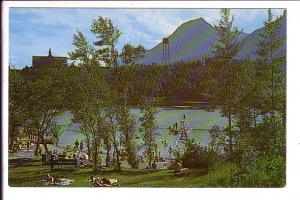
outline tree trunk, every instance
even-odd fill
[[[90,144],[90,138],[88,137],[86,138],[87,146],[87,153],[89,159],[91,155]]]
[[[256,128],[257,123],[257,119],[255,118],[257,118],[256,113],[256,108],[254,106],[253,110],[254,120],[254,127]]]
[[[116,154],[117,169],[120,170],[121,168],[120,162],[119,159],[119,151],[117,145],[116,137],[115,133],[115,129],[113,123],[113,119],[114,118],[110,117],[111,129],[112,129],[113,141],[114,151]]]
[[[12,150],[13,150],[14,144],[14,135],[15,127],[13,127],[12,129],[11,127],[10,138],[10,142],[9,149]]]
[[[38,152],[40,144],[40,137],[38,136],[35,150],[34,155],[37,156],[38,156]]]
[[[45,142],[44,136],[42,133],[41,140],[42,145],[43,144],[45,151],[46,154],[50,152],[49,151],[46,143]]]
[[[152,161],[152,149],[150,147],[149,152],[149,159],[148,163],[149,167],[151,167]]]
[[[95,171],[97,171],[98,155],[97,154],[98,150],[97,146],[96,141],[94,141],[93,150],[93,166],[94,164],[93,169]]]
[[[110,146],[108,145],[106,145],[106,166],[109,167],[110,157]]]
[[[229,142],[229,157],[231,161],[232,159],[233,150],[232,137],[232,126],[231,122],[232,124],[231,113],[231,105],[232,107],[231,102],[231,78],[230,80],[231,75],[230,72],[231,74],[229,59],[227,54],[227,59],[228,81],[228,126]]]
[[[43,144],[45,151],[46,154],[50,152],[49,151],[46,143],[44,141]]]
[[[117,169],[120,170],[121,168],[119,157],[119,150],[117,146],[117,144],[115,138],[115,133],[113,137],[114,137],[114,148],[116,155]]]

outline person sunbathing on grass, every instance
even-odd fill
[[[102,178],[96,177],[92,175],[91,175],[90,179],[88,181],[92,183],[94,183],[92,184],[96,187],[109,187],[118,185],[118,179],[112,179]]]

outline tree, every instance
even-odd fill
[[[101,16],[97,17],[99,18],[93,20],[90,30],[95,34],[98,41],[97,41],[93,43],[97,46],[101,48],[97,50],[98,59],[99,58],[105,62],[109,67],[113,66],[116,67],[118,66],[117,57],[118,57],[118,53],[116,49],[116,45],[120,36],[122,34],[117,27],[118,26],[114,26],[110,18],[104,18]]]
[[[105,88],[107,87],[104,80],[104,76],[100,68],[93,67],[88,73],[84,73],[77,77],[78,83],[78,95],[75,99],[76,103],[73,108],[74,117],[76,121],[80,122],[81,126],[81,130],[85,133],[88,144],[92,144],[90,150],[94,164],[94,170],[97,170],[97,166],[99,162],[100,155],[99,155],[101,139],[102,139],[102,129],[105,123],[105,118],[103,115],[105,108],[104,102],[106,98],[105,96],[106,90]]]
[[[121,168],[120,158],[119,145],[120,144],[119,139],[117,136],[117,128],[118,124],[117,121],[118,113],[118,109],[115,101],[117,98],[116,93],[112,92],[114,91],[109,91],[109,95],[107,97],[106,95],[105,108],[105,117],[108,118],[108,122],[112,140],[112,143],[114,151],[114,157],[116,166],[115,166],[117,170],[120,170]]]
[[[77,97],[78,101],[76,105],[73,109],[74,117],[74,121],[80,123],[80,127],[82,132],[86,135],[87,144],[90,145],[88,150],[92,155],[94,166],[94,170],[97,170],[97,166],[99,162],[99,156],[100,158],[99,151],[100,144],[102,137],[102,127],[105,119],[101,113],[103,113],[104,107],[103,101],[105,100],[104,94],[105,92],[103,88],[104,86],[104,82],[102,78],[102,74],[98,70],[94,69],[89,73],[82,77],[77,77],[81,79],[79,85],[80,85],[78,93],[81,96]]]
[[[10,140],[9,149],[13,150],[14,144],[18,136],[19,131],[24,125],[26,121],[26,115],[25,113],[23,100],[24,98],[25,80],[24,78],[21,70],[17,70],[10,67],[9,72],[9,138]]]
[[[94,47],[90,44],[89,43],[87,39],[81,31],[77,30],[77,34],[76,32],[73,36],[73,43],[71,43],[75,46],[75,50],[71,52],[68,53],[71,60],[79,61],[80,63],[78,64],[86,69],[90,70],[90,69],[98,64],[96,51],[95,51]]]
[[[80,63],[80,72],[75,79],[77,83],[75,87],[79,95],[74,95],[73,100],[72,109],[74,116],[74,121],[79,122],[80,124],[81,131],[85,134],[88,148],[88,152],[92,155],[94,170],[96,170],[100,160],[99,150],[102,137],[102,127],[104,119],[102,115],[104,108],[103,100],[104,100],[105,87],[104,75],[100,68],[96,67],[99,66],[98,56],[93,46],[89,43],[85,37],[81,32],[77,30],[77,34],[74,34],[73,39],[73,45],[75,46],[75,50],[69,53],[70,58],[78,60]]]
[[[139,119],[141,123],[140,131],[143,137],[143,144],[145,148],[145,154],[148,160],[148,164],[150,167],[154,158],[155,149],[156,145],[155,138],[158,133],[157,132],[157,127],[155,118],[156,114],[156,110],[153,106],[153,105],[149,99],[145,99],[141,107],[141,111],[142,115]]]
[[[262,103],[264,107],[264,110],[262,110],[262,114],[266,114],[270,113],[274,118],[275,111],[284,110],[285,98],[285,74],[283,73],[282,66],[285,65],[285,56],[279,56],[278,52],[283,43],[283,38],[279,36],[279,29],[282,22],[281,19],[285,16],[282,16],[273,21],[273,16],[270,8],[268,11],[268,19],[264,23],[264,31],[260,34],[261,38],[260,42],[258,44],[258,48],[257,53],[258,55],[256,68],[257,74],[258,79],[261,86]]]
[[[35,134],[37,137],[37,141],[35,153],[37,155],[40,144],[43,144],[46,152],[48,152],[46,137],[50,138],[57,134],[58,126],[54,118],[63,112],[61,108],[64,97],[64,92],[62,82],[64,78],[66,68],[47,68],[41,67],[37,69],[32,69],[28,71],[29,72],[24,71],[26,79],[26,83],[24,86],[24,95],[23,99],[26,118],[25,128],[30,130],[30,134]]]
[[[246,98],[253,100],[253,103],[245,101],[240,103],[248,106],[249,110],[253,107],[260,119],[251,126],[251,121],[249,116],[247,119],[247,112],[243,113],[239,110],[238,125],[242,134],[238,140],[237,147],[239,154],[237,161],[237,168],[235,172],[235,183],[241,186],[248,186],[280,187],[285,184],[285,123],[283,123],[285,114],[285,73],[283,69],[285,65],[285,56],[278,53],[283,44],[283,40],[280,36],[280,26],[285,16],[281,16],[273,22],[271,10],[269,8],[268,13],[268,17],[258,43],[257,59],[254,63],[250,63],[249,68],[252,73],[248,73],[249,78],[244,81],[249,91],[244,94]],[[247,84],[248,80],[251,84]]]
[[[128,162],[131,166],[133,168],[137,168],[138,166],[137,151],[137,147],[135,141],[135,120],[134,116],[130,113],[128,108],[127,107],[123,107],[119,109],[118,120],[119,128],[121,132],[121,142],[124,146],[124,149],[126,153]]]
[[[215,55],[216,61],[221,68],[223,72],[221,79],[224,83],[219,89],[215,95],[218,104],[222,105],[222,110],[225,114],[228,120],[228,125],[227,129],[229,140],[229,153],[230,159],[232,159],[233,149],[232,114],[232,109],[233,105],[232,98],[232,84],[233,78],[232,65],[234,65],[234,58],[238,50],[239,46],[237,37],[240,33],[237,28],[233,27],[234,16],[230,17],[230,9],[221,9],[220,13],[221,17],[217,26],[215,27],[219,30],[220,36],[218,42],[214,47],[215,49]],[[224,103],[224,98],[226,100]]]
[[[105,157],[106,166],[109,167],[110,165],[110,161],[111,161],[110,157],[110,153],[112,144],[112,137],[110,133],[110,126],[109,122],[106,121],[108,120],[102,120],[102,122],[100,132],[100,136],[102,140],[106,150],[106,159]]]
[[[146,51],[144,47],[145,46],[139,45],[136,47],[135,47],[129,43],[126,43],[123,47],[120,55],[122,59],[122,62],[126,65],[132,64],[133,63],[139,59],[143,57]]]

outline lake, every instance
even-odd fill
[[[156,141],[158,148],[158,152],[164,157],[168,157],[169,155],[168,149],[170,145],[174,150],[178,146],[184,145],[179,140],[179,136],[173,135],[169,133],[168,127],[171,126],[177,122],[179,123],[184,114],[185,116],[185,124],[187,128],[192,128],[192,131],[188,134],[189,138],[194,139],[199,144],[203,146],[207,145],[210,141],[209,130],[213,125],[217,125],[223,127],[227,125],[227,119],[221,116],[220,110],[208,111],[201,109],[195,109],[185,108],[181,109],[175,108],[169,108],[159,107],[156,118],[158,129],[158,135]],[[76,139],[85,141],[84,135],[79,131],[80,124],[76,123],[72,123],[72,112],[66,112],[60,116],[56,118],[57,123],[62,126],[62,130],[63,132],[60,139],[57,146],[64,147],[68,145],[73,146]],[[141,114],[139,109],[134,108],[129,111],[137,117],[136,126],[137,134],[139,137],[138,129],[140,125],[138,118]],[[137,140],[138,144],[142,144],[142,139],[141,137]],[[167,141],[167,145],[168,146],[164,145],[164,141]],[[142,153],[142,148],[139,152],[140,156]]]

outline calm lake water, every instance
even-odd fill
[[[169,133],[168,127],[171,126],[177,122],[178,124],[185,114],[185,126],[188,128],[192,128],[192,130],[188,135],[188,137],[195,140],[198,144],[205,146],[210,142],[210,138],[208,130],[214,125],[222,126],[226,126],[227,119],[221,116],[220,110],[215,110],[210,112],[202,109],[185,109],[163,108],[157,108],[157,114],[156,119],[158,128],[157,132],[158,132],[157,140],[158,150],[164,158],[165,157],[169,156],[168,150],[170,146],[174,149],[182,144],[179,139],[179,136],[173,135]],[[56,119],[58,124],[62,125],[63,132],[59,141],[58,146],[64,147],[68,145],[73,146],[76,139],[80,140],[84,140],[84,135],[79,131],[80,124],[71,122],[72,116],[71,112],[67,112],[60,116]],[[137,140],[138,144],[142,144],[142,140],[138,131],[140,124],[138,118],[141,114],[140,110],[136,108],[132,108],[130,112],[136,116],[137,120],[136,119]],[[143,149],[140,149],[139,154],[142,154]],[[167,145],[163,144],[166,140]]]
[[[221,116],[220,110],[208,111],[201,109],[183,109],[167,108],[159,107],[157,109],[156,122],[158,127],[156,140],[157,146],[157,151],[164,157],[170,157],[168,149],[172,146],[172,149],[180,148],[184,145],[179,139],[179,135],[174,135],[169,133],[168,127],[171,126],[177,122],[179,126],[179,124],[185,114],[185,125],[188,129],[192,129],[188,136],[190,139],[194,139],[199,144],[204,146],[208,144],[210,140],[209,131],[208,131],[213,125],[217,125],[223,127],[227,125],[227,119]],[[85,137],[80,131],[80,123],[73,123],[72,120],[73,116],[71,112],[66,112],[59,116],[55,119],[58,125],[60,125],[62,132],[57,146],[49,145],[49,149],[57,148],[60,149],[69,145],[73,147],[76,140],[81,141],[85,141]],[[141,115],[140,109],[134,108],[130,112],[137,117],[136,124],[137,136],[136,140],[139,146],[141,146],[138,152],[139,156],[143,154],[142,141],[141,135],[139,132],[140,123],[138,119]],[[34,152],[19,152],[17,157],[31,157]],[[86,150],[86,146],[84,143],[84,150]]]

